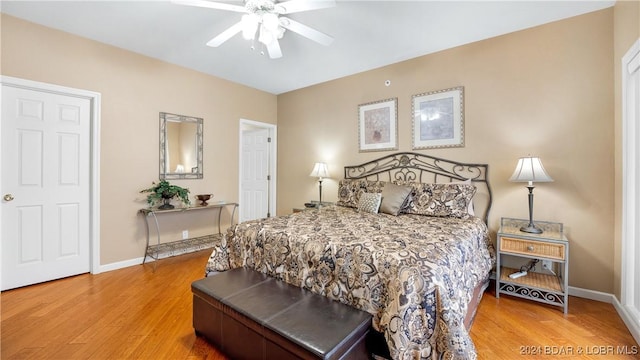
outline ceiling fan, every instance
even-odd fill
[[[282,15],[311,10],[326,8],[335,6],[335,0],[292,0],[280,2],[273,0],[245,0],[245,6],[202,0],[172,0],[178,4],[244,13],[240,21],[207,42],[207,46],[218,47],[235,35],[241,32],[246,40],[257,40],[266,47],[270,58],[279,58],[283,56],[278,40],[283,37],[285,30],[289,30],[326,46],[330,45],[334,39],[330,36]]]

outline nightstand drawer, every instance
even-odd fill
[[[532,256],[537,255],[537,256],[550,259],[565,260],[565,245],[561,244],[545,242],[524,240],[506,237],[501,237],[500,246],[500,251],[503,252],[528,255]]]

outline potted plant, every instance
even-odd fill
[[[175,207],[170,204],[170,200],[177,197],[186,205],[190,205],[189,194],[189,190],[179,186],[170,184],[167,180],[162,180],[158,183],[152,182],[153,186],[147,189],[141,190],[140,193],[150,193],[147,197],[147,202],[150,206],[154,206],[158,202],[162,200],[164,203],[157,209],[163,210],[172,209]]]

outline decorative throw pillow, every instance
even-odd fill
[[[409,186],[402,186],[391,183],[386,183],[382,191],[382,199],[379,211],[382,213],[385,213],[396,216],[400,213],[400,211],[407,200],[407,198],[412,191],[412,188]]]
[[[419,183],[410,181],[397,180],[392,182],[396,185],[401,186],[411,187],[411,190],[407,197],[405,202],[401,205],[400,214],[407,213],[411,213],[411,206],[413,202],[413,198],[417,193],[418,188],[423,183]]]
[[[442,184],[431,184],[413,183],[411,197],[409,203],[404,212],[412,214],[425,215],[443,217],[454,217],[466,219],[471,215],[468,212],[468,207],[471,200],[476,191],[475,186],[463,184],[452,184],[448,183]]]
[[[372,193],[381,193],[386,183],[385,181],[373,180],[366,180],[366,184],[367,192]]]
[[[474,216],[475,216],[473,200],[471,200],[468,205],[467,212],[468,210],[469,215]],[[463,181],[455,181],[448,183],[451,184],[465,184],[470,185],[472,184],[471,179],[467,179]]]
[[[357,207],[359,195],[358,193],[366,189],[365,185],[362,189],[360,180],[343,179],[339,181],[338,190],[338,198],[337,205],[348,207]]]
[[[338,192],[338,198],[337,205],[348,207],[357,208],[361,194],[366,193],[380,193],[385,183],[384,181],[376,181],[361,179],[343,179],[339,181]]]
[[[372,213],[377,213],[380,206],[382,196],[381,193],[362,193],[359,200],[358,205],[358,210],[360,211]]]
[[[421,183],[409,181],[394,181],[394,184],[402,186],[407,186],[413,188],[407,199],[400,210],[400,213],[404,213],[428,215],[435,215],[428,213],[431,211],[424,207],[428,205],[429,198],[427,197],[432,191],[433,185],[445,185],[446,188],[453,186],[462,185],[466,185],[473,188],[473,193],[467,204],[467,214],[475,217],[473,202],[473,197],[477,189],[475,187],[469,178],[468,180],[432,184],[434,183]],[[414,202],[414,198],[421,198],[415,202]],[[466,215],[461,218],[469,218]]]

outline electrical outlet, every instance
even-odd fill
[[[182,233],[182,239],[187,239],[189,238],[189,234],[188,230],[183,230]]]
[[[545,270],[549,271],[553,271],[553,262],[550,260],[542,260],[542,268]]]

